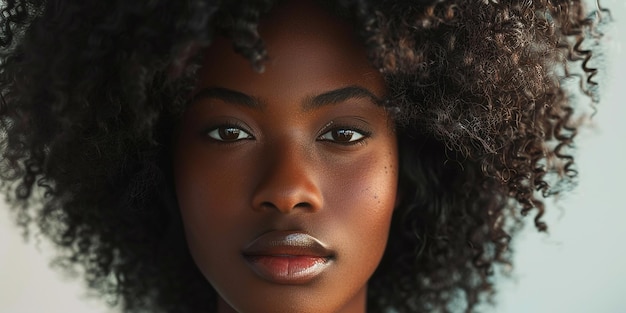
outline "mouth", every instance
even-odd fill
[[[334,252],[326,247],[321,241],[306,233],[294,231],[272,231],[263,234],[255,239],[243,249],[242,254],[247,263],[256,274],[266,281],[279,284],[304,284],[311,281],[323,273],[331,264],[334,257]]]

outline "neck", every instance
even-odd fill
[[[366,313],[367,290],[367,286],[365,286],[356,293],[345,305],[338,310],[334,312],[326,312],[329,313]],[[255,313],[253,312],[239,312],[237,311],[225,301],[222,297],[218,295],[217,313]]]

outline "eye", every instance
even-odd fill
[[[236,126],[219,126],[208,131],[207,135],[212,139],[222,142],[232,142],[249,139],[253,139],[253,137],[247,132]]]
[[[321,135],[318,139],[324,141],[330,141],[342,144],[348,144],[355,143],[367,137],[369,135],[364,132],[352,129],[346,128],[335,128]]]

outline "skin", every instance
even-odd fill
[[[397,198],[398,161],[396,137],[389,114],[371,97],[363,95],[363,90],[380,99],[386,94],[383,78],[368,62],[365,49],[358,41],[349,26],[314,4],[306,1],[289,1],[275,8],[261,22],[259,31],[266,44],[269,56],[264,73],[255,72],[248,61],[234,52],[228,39],[218,39],[206,52],[194,99],[184,114],[177,136],[174,160],[176,190],[189,248],[198,267],[219,294],[218,312],[366,312],[367,282],[384,254],[391,217]],[[242,255],[242,249],[261,234],[278,230],[300,231],[315,236],[335,252],[330,264],[320,275],[304,283],[278,283],[265,280],[251,270]],[[342,96],[315,105],[311,99],[324,100],[320,95],[353,86],[351,95],[343,91]]]

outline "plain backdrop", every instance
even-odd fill
[[[580,181],[578,188],[555,205],[550,202],[546,219],[549,224],[549,234],[539,234],[531,227],[526,227],[514,243],[515,257],[515,269],[511,278],[498,280],[498,306],[485,309],[484,312],[525,313],[626,313],[626,212],[624,201],[626,169],[626,108],[624,101],[626,62],[626,35],[620,31],[626,28],[626,3],[619,0],[605,1],[601,3],[612,10],[613,23],[605,30],[605,59],[601,76],[602,86],[602,101],[591,127],[579,136],[577,158]],[[71,279],[49,269],[48,264],[52,254],[44,241],[37,245],[35,240],[24,243],[17,228],[13,224],[4,205],[0,203],[0,313],[32,313],[36,312],[59,313],[77,312],[86,313],[113,313],[118,311],[107,308],[102,299],[86,298],[86,291],[80,279]]]

